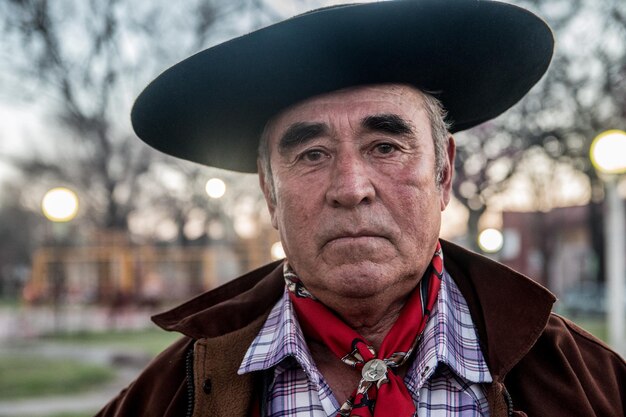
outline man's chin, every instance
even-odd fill
[[[395,275],[391,273],[393,269],[386,265],[370,262],[363,262],[356,264],[344,264],[328,269],[325,273],[329,278],[325,285],[324,291],[331,293],[338,297],[358,300],[361,299],[370,299],[386,291],[399,284],[407,285],[408,277],[401,275]]]
[[[363,274],[369,274],[368,269],[372,268],[377,269],[384,266],[398,256],[396,248],[392,245],[390,241],[384,238],[372,237],[365,238],[346,238],[334,240],[328,243],[322,248],[321,257],[326,264],[330,266],[334,266],[340,269],[347,268],[352,268],[356,270],[351,273],[358,273],[361,268]]]

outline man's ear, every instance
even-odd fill
[[[268,210],[270,214],[272,226],[276,229],[278,229],[275,213],[276,207],[276,203],[275,199],[273,179],[271,177],[267,177],[265,172],[264,165],[258,158],[257,160],[257,167],[259,178],[259,184],[264,196]]]
[[[452,135],[449,135],[446,150],[446,157],[444,166],[442,172],[440,185],[441,193],[441,212],[445,209],[449,203],[452,192],[452,185],[454,170],[454,164],[456,149],[455,141]]]

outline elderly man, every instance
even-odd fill
[[[257,170],[274,227],[279,231],[287,260],[265,266],[155,318],[162,328],[179,331],[185,336],[159,356],[146,370],[99,414],[103,416],[454,416],[616,416],[624,414],[626,367],[621,357],[568,321],[549,312],[555,297],[532,281],[503,266],[438,239],[442,212],[450,198],[456,144],[451,134],[497,116],[521,98],[547,69],[553,47],[551,32],[539,18],[514,6],[486,1],[460,0],[452,1],[400,1],[337,7],[311,12],[207,50],[167,70],[142,93],[133,110],[133,127],[144,141],[172,155],[213,166],[250,172]]]

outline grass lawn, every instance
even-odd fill
[[[100,385],[112,379],[115,375],[114,369],[70,360],[47,359],[31,356],[1,356],[0,361],[0,399],[10,400],[20,398],[41,396],[66,393],[70,392],[75,393]]]
[[[0,297],[0,308],[17,308],[23,303],[19,300],[11,298],[6,298]]]
[[[116,374],[115,368],[70,359],[42,358],[29,352],[25,344],[22,352],[18,351],[0,356],[0,400],[10,400],[22,398],[31,398],[52,395],[72,394],[98,387],[112,380]],[[121,352],[128,351],[142,352],[154,357],[181,335],[156,329],[137,331],[118,331],[71,333],[46,336],[40,340],[47,343],[71,345],[73,348],[78,347],[110,348],[117,349]],[[82,417],[82,415],[63,414],[55,417]]]
[[[181,336],[180,334],[167,332],[160,329],[149,329],[147,330],[127,331],[85,332],[62,334],[46,336],[43,340],[54,342],[68,343],[77,346],[81,346],[108,347],[141,351],[153,356],[159,353],[170,344]]]

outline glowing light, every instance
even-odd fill
[[[504,242],[503,235],[498,229],[489,228],[484,230],[479,234],[478,239],[478,245],[484,252],[489,253],[495,253],[501,250]]]
[[[225,194],[226,188],[225,182],[218,178],[212,178],[207,181],[205,189],[209,197],[216,199],[221,198]]]
[[[251,218],[247,216],[241,216],[236,218],[235,218],[233,226],[235,231],[237,235],[243,239],[250,239],[257,236],[258,232],[258,228],[256,222]]]
[[[215,240],[219,240],[223,238],[224,238],[225,234],[224,226],[221,222],[214,220],[209,223],[207,227],[207,232],[210,237]]]
[[[606,174],[617,174],[626,173],[626,132],[619,130],[608,130],[598,135],[592,142],[590,150],[590,156],[592,163],[597,170]]]
[[[73,191],[63,187],[59,187],[49,190],[44,196],[42,202],[42,211],[45,217],[54,222],[67,222],[73,219],[77,215],[79,202],[77,196]]]
[[[279,241],[280,242],[275,242],[271,247],[271,256],[273,260],[277,260],[285,258],[286,254],[285,253],[281,242]]]

